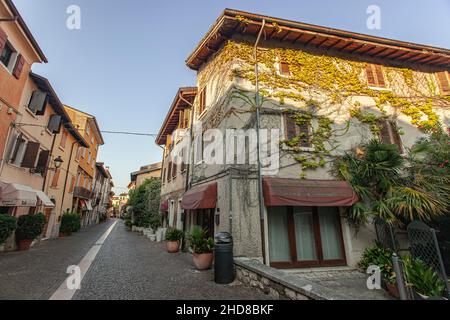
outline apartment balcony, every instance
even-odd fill
[[[73,196],[77,198],[80,198],[89,200],[93,199],[94,195],[95,194],[91,191],[83,187],[75,187]]]

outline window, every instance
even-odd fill
[[[61,137],[60,146],[60,147],[64,149],[66,145],[68,135],[66,131],[64,131]]]
[[[385,88],[386,87],[386,83],[384,77],[383,71],[381,65],[369,64],[366,67],[366,73],[368,84],[371,87]]]
[[[204,87],[200,93],[199,98],[199,114],[201,115],[204,111],[206,108],[206,87]]]
[[[85,130],[87,135],[91,134],[90,133],[90,129],[89,125],[86,125],[86,129]]]
[[[30,110],[33,114],[38,115],[44,115],[45,113],[46,106],[48,101],[48,98],[46,93],[39,90],[35,90],[32,94],[28,105],[28,110]]]
[[[280,62],[279,63],[279,71],[280,75],[285,76],[291,76],[290,68],[288,63],[286,62],[282,61]]]
[[[172,162],[169,162],[168,167],[167,177],[167,181],[170,181],[172,176]]]
[[[21,134],[15,139],[17,139],[14,143],[14,147],[11,155],[10,162],[12,164],[13,164],[19,167],[22,162],[25,153],[27,141]]]
[[[60,133],[61,123],[61,117],[60,115],[53,114],[50,118],[47,127],[47,129],[54,134]]]
[[[76,160],[80,161],[79,160],[81,155],[82,147],[80,146],[78,146],[76,156]]]
[[[90,163],[91,161],[91,152],[89,149],[88,154],[88,158],[87,163]]]
[[[298,138],[298,146],[301,147],[307,148],[311,147],[311,139],[310,128],[308,123],[298,125],[295,121],[291,114],[285,114],[284,119],[285,117],[285,132],[287,140],[292,140]]]
[[[86,148],[82,148],[81,153],[81,157],[84,158],[85,158],[86,150]]]
[[[69,189],[69,193],[73,193],[74,191],[76,180],[75,176],[72,175]]]
[[[10,69],[12,62],[14,54],[16,53],[14,49],[10,43],[8,42],[6,42],[0,56],[0,61],[9,69]]]
[[[389,144],[395,144],[397,147],[400,154],[404,153],[403,152],[403,147],[402,142],[400,136],[398,132],[397,124],[393,121],[389,120],[379,120],[379,125],[381,129],[379,135],[380,140],[384,143]]]
[[[175,163],[173,163],[172,173],[172,177],[174,180],[177,176],[177,164]]]
[[[60,174],[60,170],[59,168],[55,170],[54,173],[51,185],[51,187],[56,188],[58,185],[59,178]]]
[[[444,71],[442,72],[438,72],[436,75],[439,83],[440,89],[442,94],[446,95],[450,95],[450,75],[448,71]]]

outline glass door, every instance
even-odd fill
[[[293,210],[293,219],[295,227],[296,261],[301,262],[314,262],[318,260],[318,256],[316,246],[316,240],[315,235],[313,210],[309,207],[294,207]]]

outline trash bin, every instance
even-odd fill
[[[215,235],[214,258],[214,278],[216,283],[221,284],[228,284],[233,282],[235,278],[234,270],[233,247],[233,240],[231,234],[227,232],[220,232]]]

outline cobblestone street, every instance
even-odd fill
[[[81,289],[72,297],[77,300],[96,299],[111,299],[115,300],[130,299],[217,299],[221,300],[232,299],[244,300],[249,299],[264,299],[268,297],[251,289],[235,284],[226,286],[214,284],[212,270],[201,272],[195,271],[190,254],[167,254],[164,243],[151,242],[139,234],[126,231],[122,221],[118,222],[102,246],[81,284]],[[76,265],[111,225],[113,220],[76,234],[67,238],[45,241],[28,252],[17,252],[0,254],[0,299],[49,299],[67,277],[66,270],[69,265]]]

